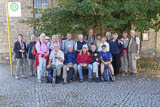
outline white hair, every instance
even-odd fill
[[[106,32],[106,36],[111,35],[111,32]]]
[[[56,38],[58,36],[54,34],[53,36],[52,34],[52,38]]]
[[[31,36],[31,39],[36,37],[35,36],[33,33]]]
[[[83,34],[78,34],[78,38],[83,37]]]
[[[71,45],[68,45],[68,49],[69,47],[73,48]]]
[[[40,35],[40,39],[42,37],[46,37],[46,34],[45,33],[41,33]]]
[[[134,32],[135,34],[135,30],[131,29],[133,30],[130,30],[130,32]]]

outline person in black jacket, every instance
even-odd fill
[[[27,52],[28,52],[27,56],[29,60],[29,66],[31,74],[31,76],[34,76],[35,74],[35,66],[34,68],[35,64],[35,55],[32,54],[32,51],[36,43],[35,39],[35,35],[32,35],[31,37],[31,41],[27,46]]]
[[[99,54],[98,53],[96,49],[96,45],[94,44],[92,44],[91,47],[91,52],[90,50],[92,58],[91,61],[91,63],[93,67],[93,75],[96,76],[96,82],[100,82],[99,81],[98,68],[100,60]]]
[[[18,79],[19,79],[20,73],[21,71],[21,77],[24,78],[25,78],[24,73],[23,67],[24,61],[24,60],[26,57],[26,45],[24,41],[21,39],[23,39],[23,35],[22,34],[18,34],[18,39],[14,44],[14,48],[16,63],[16,67],[15,78]]]
[[[123,42],[122,41],[118,39],[118,34],[117,33],[113,33],[112,37],[114,38],[109,42],[110,47],[110,51],[113,57],[113,62],[112,62],[115,74],[116,75],[120,74],[119,73],[120,65],[120,52],[123,47]]]

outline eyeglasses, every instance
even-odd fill
[[[51,39],[47,39],[45,40],[49,40]]]

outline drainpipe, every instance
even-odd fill
[[[159,57],[158,44],[158,32],[156,30],[155,35],[155,42],[156,40],[155,47],[155,57]]]

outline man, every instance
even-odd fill
[[[139,38],[135,36],[135,30],[131,30],[130,32],[131,38],[129,42],[128,50],[129,54],[129,66],[133,74],[137,73],[136,61],[139,57],[140,45],[140,39]]]
[[[118,34],[117,33],[113,33],[112,39],[113,38],[109,43],[110,45],[110,51],[113,57],[113,62],[112,62],[115,73],[115,75],[118,75],[119,74],[120,64],[120,51],[122,47],[123,49],[123,42],[118,39]]]
[[[52,66],[53,70],[53,80],[54,78],[53,82],[55,82],[56,77],[56,75],[59,79],[61,75],[61,70],[63,66],[64,58],[64,53],[60,50],[60,46],[56,43],[55,45],[54,43],[54,50],[52,50],[50,55],[49,62],[49,66]]]
[[[102,50],[102,46],[105,45],[106,45],[107,49],[107,51],[110,51],[110,47],[108,41],[107,43],[105,36],[104,38],[103,36],[102,41],[99,47],[98,51],[101,52]]]
[[[108,65],[110,70],[111,70],[111,71],[113,78],[114,79],[115,79],[114,74],[114,70],[112,64],[111,65],[112,59],[112,54],[111,53],[107,51],[107,49],[106,45],[102,45],[102,51],[99,53],[101,61],[101,81],[104,81],[104,78],[103,77],[105,65]]]
[[[91,59],[91,55],[88,51],[88,46],[87,45],[83,45],[82,49],[83,50],[79,52],[77,59],[78,68],[78,72],[80,77],[80,82],[83,82],[83,76],[82,69],[84,68],[88,69],[88,81],[91,82],[92,80],[92,70]]]
[[[73,77],[75,81],[75,77],[77,74],[77,70],[76,57],[76,52],[74,52],[71,45],[68,46],[68,51],[65,55],[65,59],[63,69],[63,74],[64,84],[68,83],[67,82],[67,69],[69,69],[69,67],[73,67],[74,69],[75,74],[74,72],[75,75]]]
[[[46,36],[45,40],[46,38],[46,42],[49,49],[50,46],[50,37]]]
[[[84,35],[80,34],[78,36],[79,42],[78,40],[75,46],[75,51],[76,49],[77,53],[81,51],[82,50],[82,46],[86,44],[87,43],[83,40],[83,36]]]
[[[99,73],[98,75],[99,71],[98,73],[98,68],[100,60],[100,58],[98,52],[96,50],[96,45],[93,44],[91,47],[91,55],[92,57],[91,62],[93,70],[93,74],[96,78],[96,82],[99,82]]]
[[[30,73],[32,73],[29,75],[34,76],[35,74],[35,55],[32,54],[32,51],[36,43],[35,39],[35,35],[32,35],[31,38],[31,42],[27,45],[27,49],[29,62]]]
[[[124,71],[127,75],[128,71],[128,46],[129,40],[127,36],[128,35],[127,32],[123,32],[123,38],[122,36],[121,41],[123,41],[123,47],[121,51],[120,58],[121,56],[121,63],[122,71]]]
[[[50,51],[54,50],[54,44],[57,44],[57,35],[52,35],[52,40],[49,47]]]
[[[111,32],[106,32],[106,34],[107,40],[105,40],[109,43],[112,39],[112,35]]]
[[[42,81],[41,79],[42,79],[43,74],[46,69],[47,63],[48,65],[48,59],[49,51],[45,38],[46,40],[46,36],[45,33],[41,33],[40,35],[40,39],[36,44],[36,49],[37,51],[35,59],[36,62],[35,65],[37,68],[37,78],[39,83],[43,82]]]
[[[85,36],[84,40],[87,44],[90,51],[91,50],[91,46],[92,44],[96,45],[96,38],[95,38],[93,29],[89,29],[88,34],[89,35]]]
[[[101,34],[97,34],[97,38],[96,42],[97,44],[97,48],[99,48],[102,40],[102,38]]]
[[[76,41],[72,40],[72,35],[73,34],[69,33],[67,35],[67,40],[64,41],[62,47],[63,52],[66,54],[68,51],[68,45],[71,45],[74,50],[75,48],[75,42]]]
[[[20,78],[20,74],[22,78],[25,78],[24,74],[24,70],[23,66],[25,62],[26,54],[26,49],[27,51],[26,46],[26,44],[23,40],[23,35],[22,34],[18,34],[18,39],[14,44],[14,48],[16,63],[16,67],[15,78],[18,79]]]

